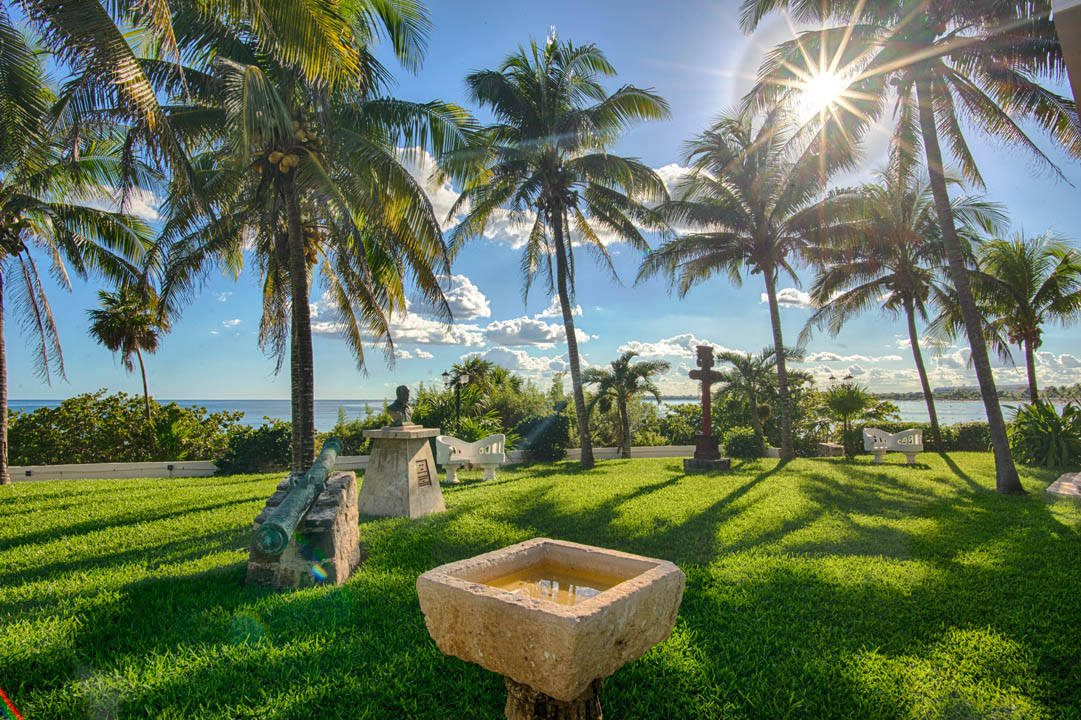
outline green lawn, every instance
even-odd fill
[[[1025,471],[1026,498],[991,493],[991,455],[955,453],[949,458],[924,453],[919,467],[834,460],[800,460],[780,469],[773,459],[744,464],[728,475],[684,476],[672,459],[608,461],[585,473],[568,463],[505,469],[493,483],[470,473],[463,485],[444,489],[448,512],[416,521],[361,519],[360,535],[371,557],[347,585],[279,593],[243,586],[249,525],[277,481],[273,476],[167,480],[53,481],[0,488],[0,684],[27,718],[499,718],[505,698],[500,677],[439,653],[425,629],[414,589],[415,576],[431,567],[535,536],[561,538],[674,560],[688,574],[687,589],[672,638],[607,680],[602,700],[609,718],[1081,718],[1081,503],[1042,493],[1057,473]]]

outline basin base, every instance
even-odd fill
[[[569,702],[560,701],[529,686],[515,681],[509,677],[504,677],[507,693],[505,716],[508,720],[602,720],[602,713],[599,696],[604,679],[595,679],[578,698]]]

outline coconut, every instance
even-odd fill
[[[268,159],[270,163],[274,164],[278,164],[282,160],[284,153],[280,151],[273,151],[268,155]]]

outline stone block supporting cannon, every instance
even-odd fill
[[[254,522],[247,575],[247,583],[282,588],[297,588],[325,582],[340,584],[349,578],[360,562],[356,478],[353,472],[332,472],[341,444],[336,440],[328,440],[312,467],[306,473],[293,473],[280,484]]]

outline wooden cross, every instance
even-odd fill
[[[689,372],[689,377],[693,380],[699,380],[701,384],[702,400],[702,436],[712,436],[711,417],[711,395],[710,386],[722,379],[723,374],[712,369],[714,364],[714,349],[710,346],[696,346],[698,368]]]

